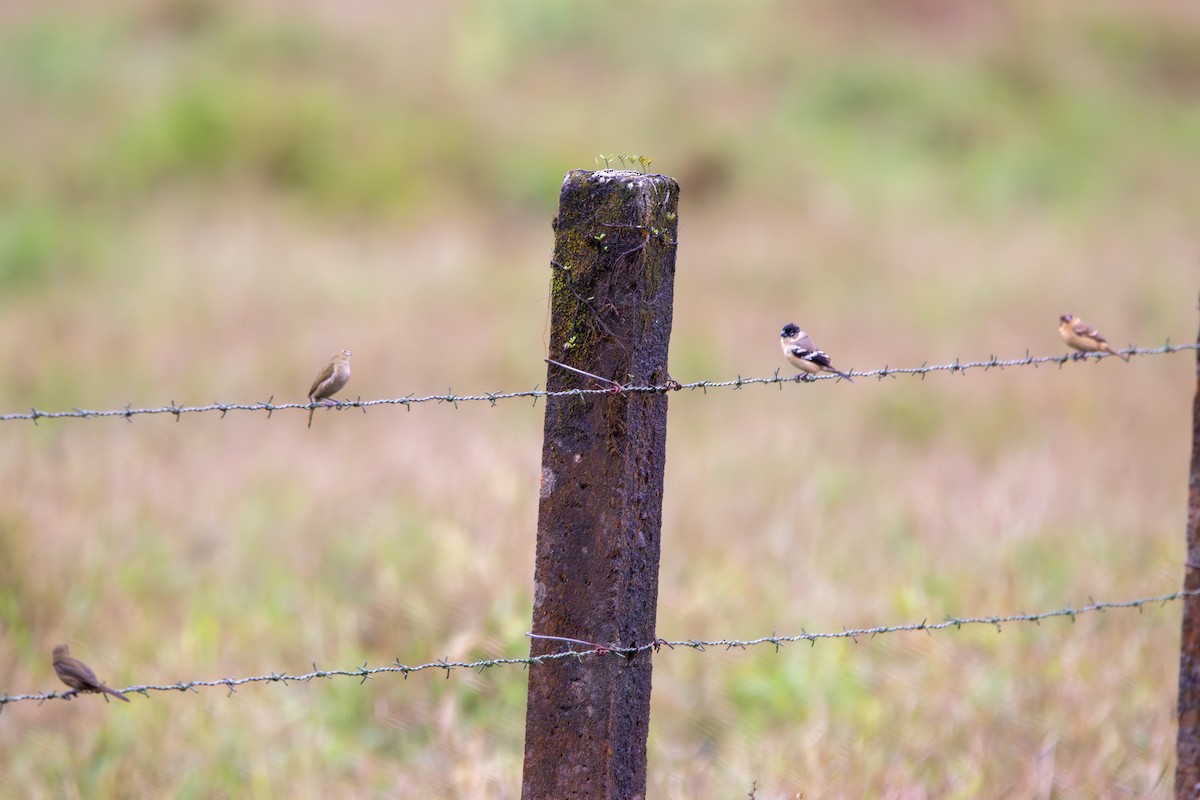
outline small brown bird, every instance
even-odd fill
[[[1076,358],[1082,357],[1082,353],[1102,351],[1113,355],[1117,355],[1127,361],[1130,355],[1117,353],[1097,330],[1089,326],[1082,320],[1068,313],[1061,316],[1059,328],[1060,336],[1067,345],[1081,352]]]
[[[101,692],[109,694],[126,702],[130,702],[122,693],[112,689],[99,681],[93,671],[85,663],[70,655],[68,645],[60,644],[53,648],[52,661],[55,672],[62,682],[76,692]]]
[[[797,380],[811,380],[810,376],[824,371],[833,373],[853,383],[853,379],[849,375],[838,370],[832,365],[829,356],[823,351],[817,349],[811,338],[793,322],[783,327],[780,334],[782,350],[787,361],[795,367],[802,370],[804,374],[797,376]]]
[[[333,355],[326,366],[314,381],[308,394],[311,403],[315,403],[330,398],[345,386],[351,375],[349,360],[352,355],[351,351],[343,349]],[[308,427],[311,428],[314,408],[310,408]]]

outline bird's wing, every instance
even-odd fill
[[[1072,330],[1076,335],[1091,339],[1101,343],[1106,342],[1105,338],[1094,328],[1081,321],[1076,321],[1072,326]]]
[[[832,367],[831,362],[827,354],[822,351],[813,349],[807,349],[799,346],[795,346],[790,349],[790,353],[795,357],[809,361],[824,367]]]
[[[316,393],[320,385],[331,377],[332,377],[334,370],[334,363],[329,363],[314,381],[308,393],[308,397],[313,397]]]
[[[792,346],[808,351],[818,351],[810,336],[802,331],[800,336],[792,342]]]
[[[99,682],[93,670],[85,663],[74,657],[66,657],[61,663],[67,673],[82,684],[89,686],[97,686]]]

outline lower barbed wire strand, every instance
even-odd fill
[[[430,670],[445,670],[447,678],[453,670],[479,670],[508,665],[543,665],[565,659],[578,659],[611,655],[630,659],[647,650],[686,648],[702,653],[712,648],[732,649],[771,645],[777,650],[781,644],[825,640],[869,638],[880,635],[909,632],[932,632],[976,626],[1000,627],[1008,623],[1039,622],[1046,619],[1071,618],[1112,609],[1139,609],[1148,605],[1162,605],[1188,597],[1200,596],[1200,590],[1184,590],[1175,592],[1123,601],[1091,602],[1078,607],[1068,607],[1044,612],[986,616],[950,617],[936,623],[926,621],[890,626],[878,626],[826,632],[763,636],[755,639],[674,640],[658,639],[633,647],[614,645],[598,646],[583,650],[567,650],[535,656],[457,661],[439,660],[411,666],[396,661],[383,666],[333,670],[314,669],[310,672],[291,675],[282,673],[238,678],[189,681],[157,685],[136,685],[118,690],[124,693],[135,693],[192,691],[202,687],[225,687],[232,693],[236,687],[254,683],[301,683],[321,678],[349,677],[364,681],[378,674],[399,673],[405,676]],[[44,693],[0,696],[0,711],[8,704],[26,701],[42,702],[53,699],[72,699],[69,692]],[[584,640],[529,634],[535,639],[583,644]]]

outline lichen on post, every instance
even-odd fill
[[[562,187],[551,266],[551,327],[548,358],[580,372],[548,363],[547,390],[607,388],[611,393],[550,397],[546,405],[536,554],[531,656],[589,648],[566,639],[618,648],[634,648],[654,642],[655,634],[667,409],[666,393],[621,393],[621,385],[663,385],[668,380],[667,359],[671,328],[679,188],[673,178],[625,171],[569,172]],[[578,659],[560,659],[530,667],[522,798],[636,798],[645,796],[652,651],[646,648],[634,654],[609,653]]]

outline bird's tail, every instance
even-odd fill
[[[313,416],[315,410],[315,406],[310,407],[310,412],[308,420],[308,428],[312,428],[311,427]]]
[[[1103,349],[1110,354],[1115,355],[1121,358],[1126,362],[1129,362],[1130,358],[1130,353],[1122,353],[1115,350],[1109,345],[1106,342]]]
[[[834,370],[835,373],[846,380],[852,383],[854,382],[849,374]]]
[[[101,690],[106,693],[118,698],[126,702],[130,702],[128,698],[122,693],[101,684]]]

